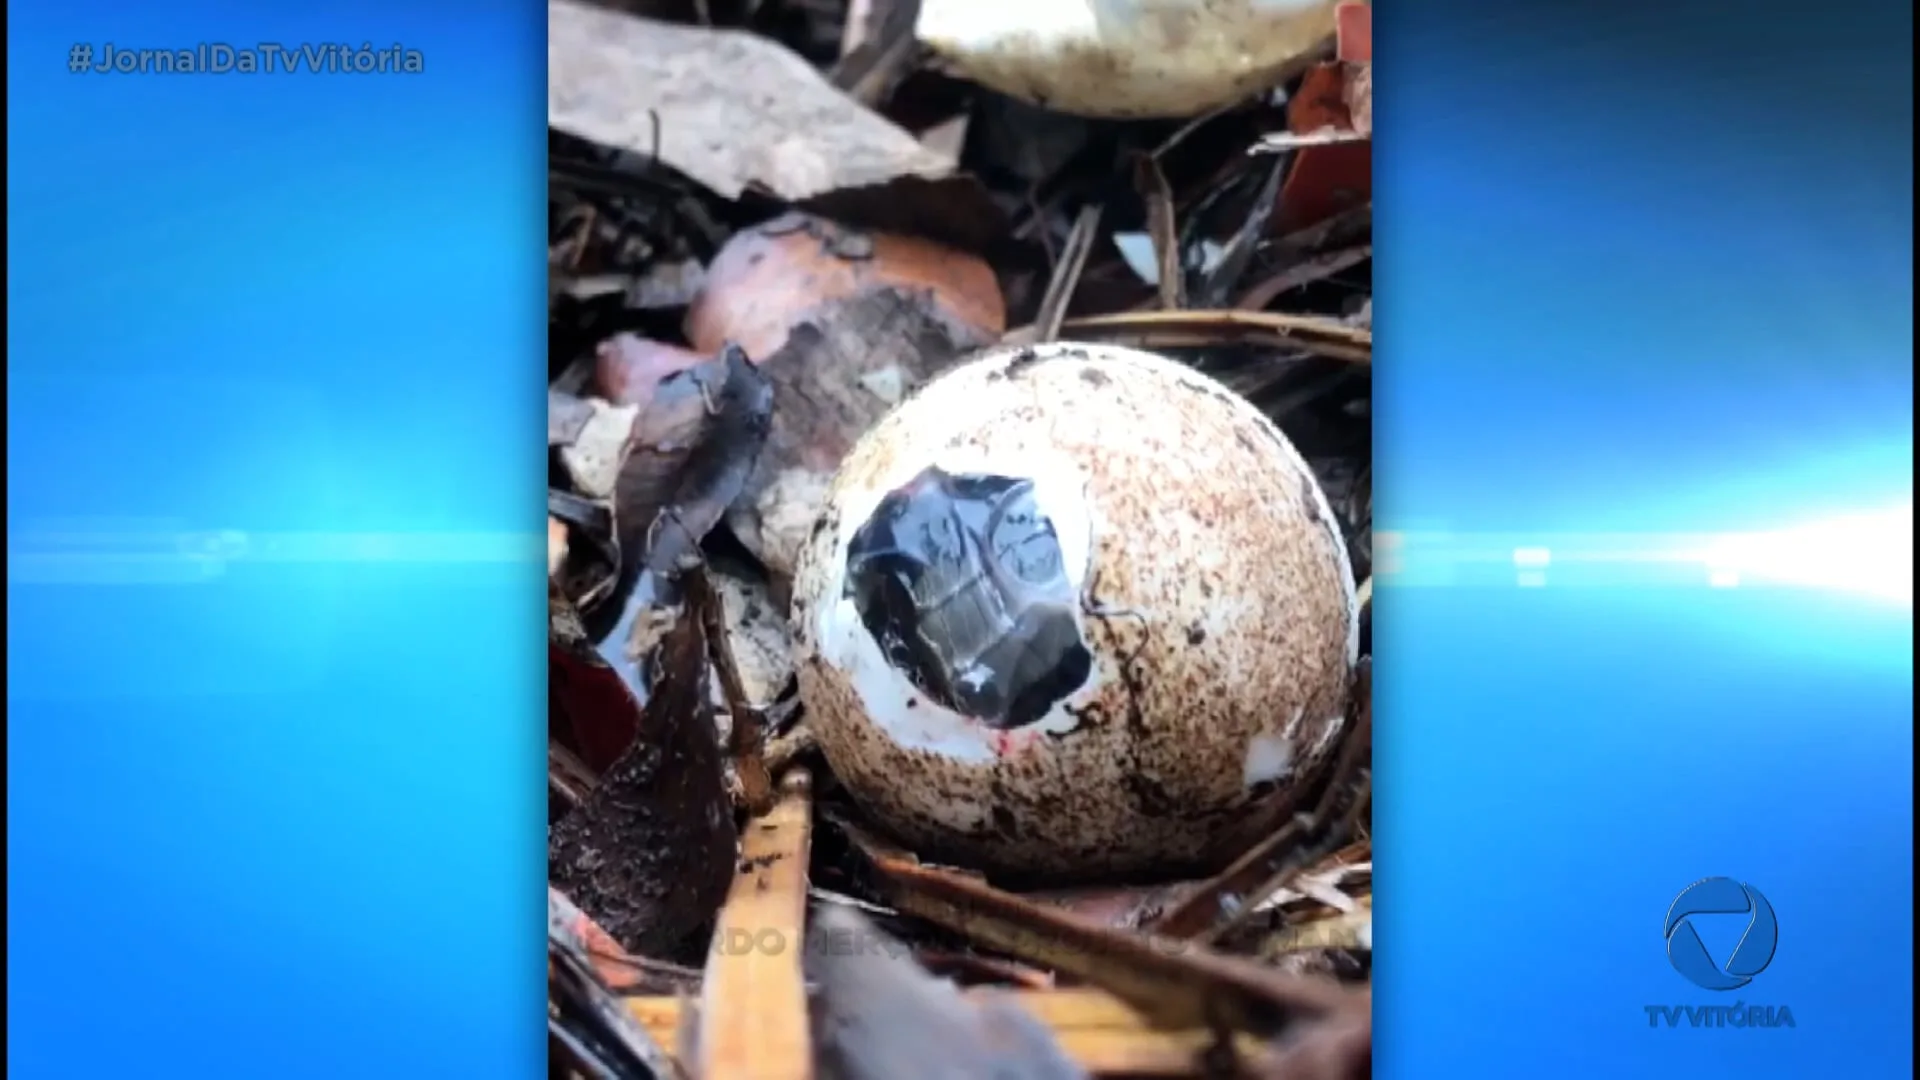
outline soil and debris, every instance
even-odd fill
[[[1326,3],[1328,31],[1230,106],[1159,119],[1084,118],[998,93],[955,74],[993,65],[945,63],[916,36],[916,0],[549,0],[550,1047],[554,1077],[1287,1077],[1346,1080],[1370,1075],[1371,119],[1370,6]],[[977,348],[1063,339],[1127,344],[1172,356],[1216,377],[1274,419],[1313,466],[1342,525],[1362,597],[1362,658],[1344,745],[1324,775],[1254,810],[1234,833],[1240,855],[1211,878],[1023,892],[904,851],[845,797],[811,742],[796,692],[787,609],[795,560],[841,457],[889,408]]]

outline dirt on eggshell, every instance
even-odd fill
[[[1268,419],[1218,383],[1172,361],[1127,348],[1066,344],[991,351],[934,381],[876,426],[848,455],[797,565],[793,609],[801,690],[820,748],[855,801],[923,855],[1029,880],[1066,881],[1207,871],[1197,857],[1254,801],[1310,775],[1337,742],[1357,646],[1356,587],[1338,526],[1307,464]],[[849,538],[879,502],[928,467],[1018,476],[1037,469],[1075,478],[1082,506],[1041,498],[1038,508],[1066,533],[1082,529],[1089,558],[1067,572],[1079,591],[1081,634],[1094,657],[1093,676],[1039,722],[1004,732],[945,710],[894,669],[884,692],[843,657],[845,561]]]

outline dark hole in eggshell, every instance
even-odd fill
[[[845,592],[888,661],[926,695],[951,710],[1003,731],[1021,728],[1040,719],[1088,680],[1093,659],[1081,636],[1076,615],[1077,599],[1052,522],[1037,507],[1032,480],[994,475],[956,475],[931,467],[888,495],[849,541]]]

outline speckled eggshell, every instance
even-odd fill
[[[1310,772],[1331,750],[1341,729],[1359,639],[1354,580],[1336,519],[1304,460],[1279,431],[1245,400],[1183,365],[1140,351],[1100,345],[1060,344],[989,351],[935,380],[873,427],[845,460],[796,567],[793,613],[801,690],[810,723],[831,767],[859,805],[926,857],[1040,879],[1081,880],[1196,868],[1202,852],[1253,800]],[[1080,596],[1080,631],[1094,658],[1088,680],[1034,724],[1004,732],[935,704],[885,659],[845,592],[848,542],[888,494],[928,468],[1032,478],[1038,507],[1055,526],[1069,580]]]

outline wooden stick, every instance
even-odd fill
[[[811,822],[811,779],[805,768],[794,768],[781,781],[778,800],[766,816],[748,823],[743,833],[739,868],[717,924],[701,997],[697,1037],[698,1073],[704,1077],[750,1080],[812,1080],[813,1060],[802,960]]]
[[[1049,1029],[1061,1048],[1086,1071],[1095,1076],[1119,1076],[1170,1079],[1200,1076],[1200,1055],[1211,1045],[1212,1037],[1205,1029],[1162,1031],[1148,1026],[1138,1015],[1110,995],[1090,987],[1046,990],[990,991],[1013,996],[1016,1003]],[[644,1028],[665,1045],[671,1045],[683,1018],[683,1001],[673,995],[629,998],[630,1009]],[[989,991],[968,991],[970,997],[984,997]],[[1249,1054],[1257,1044],[1249,1040],[1246,1045]]]

